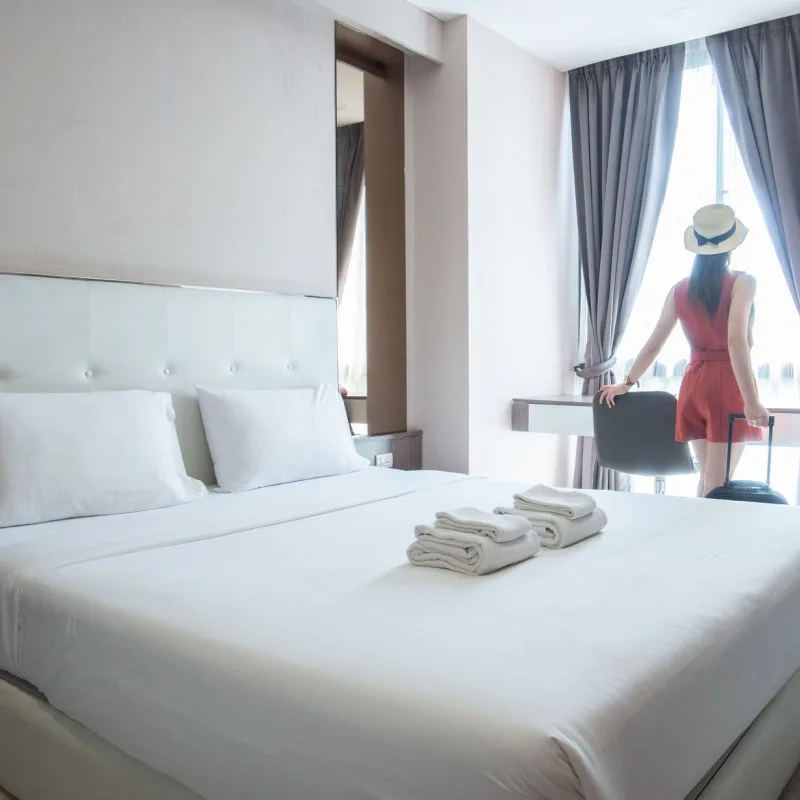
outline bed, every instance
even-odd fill
[[[775,799],[800,758],[800,628],[800,509],[656,497],[598,494],[610,520],[605,534],[567,550],[547,553],[502,573],[478,579],[408,566],[403,555],[414,525],[443,507],[506,505],[516,486],[447,473],[372,470],[231,495],[215,493],[186,506],[5,529],[0,536],[0,670],[0,785],[22,800],[90,798],[352,800],[377,798],[590,800]],[[325,379],[329,376],[331,307],[327,301],[5,276],[0,279],[0,312],[17,313],[16,325],[0,322],[0,340],[17,342],[14,364],[0,362],[0,388],[104,388],[166,382],[179,398],[183,448],[194,475],[208,476],[209,467],[190,394],[199,370],[218,369],[218,379],[257,385]],[[140,369],[131,369],[130,326],[175,332],[165,339],[150,333],[151,351],[135,350]],[[74,337],[62,336],[61,353],[40,352],[55,321],[69,318]],[[249,322],[238,339],[225,326],[240,318],[231,304],[248,304]],[[259,325],[273,325],[272,310],[282,323],[273,345]],[[217,319],[215,332],[203,338],[205,314]],[[44,295],[50,315],[20,313],[19,308],[42,308]],[[185,354],[165,351],[177,342],[193,342]],[[117,351],[97,356],[97,338]],[[215,303],[230,310],[221,323]]]

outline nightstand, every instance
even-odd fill
[[[391,467],[402,470],[422,470],[422,432],[418,430],[382,435],[359,435],[354,437],[355,446],[360,455],[369,460],[373,465]]]

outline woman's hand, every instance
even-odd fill
[[[746,403],[744,411],[747,421],[751,426],[758,427],[768,427],[769,423],[769,411],[759,402],[757,401],[751,404]]]
[[[600,404],[606,403],[610,407],[614,407],[616,397],[626,394],[630,391],[630,386],[627,384],[620,384],[602,387],[599,399]]]

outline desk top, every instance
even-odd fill
[[[538,406],[564,406],[580,408],[592,405],[592,398],[588,396],[576,395],[552,395],[550,396],[541,396],[522,398],[514,398],[513,403]],[[777,406],[769,406],[770,411],[775,414],[795,414],[800,415],[800,406]]]
[[[514,398],[513,403],[522,403],[530,405],[545,405],[572,406],[576,407],[589,406],[592,404],[592,397],[580,395],[553,395],[549,396],[542,396],[522,398]]]

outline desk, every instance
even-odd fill
[[[560,395],[513,399],[512,409],[512,430],[517,431],[544,433],[571,436],[593,436],[592,398],[578,395]],[[800,447],[800,407],[776,407],[769,409],[776,418],[774,440],[775,446]]]

